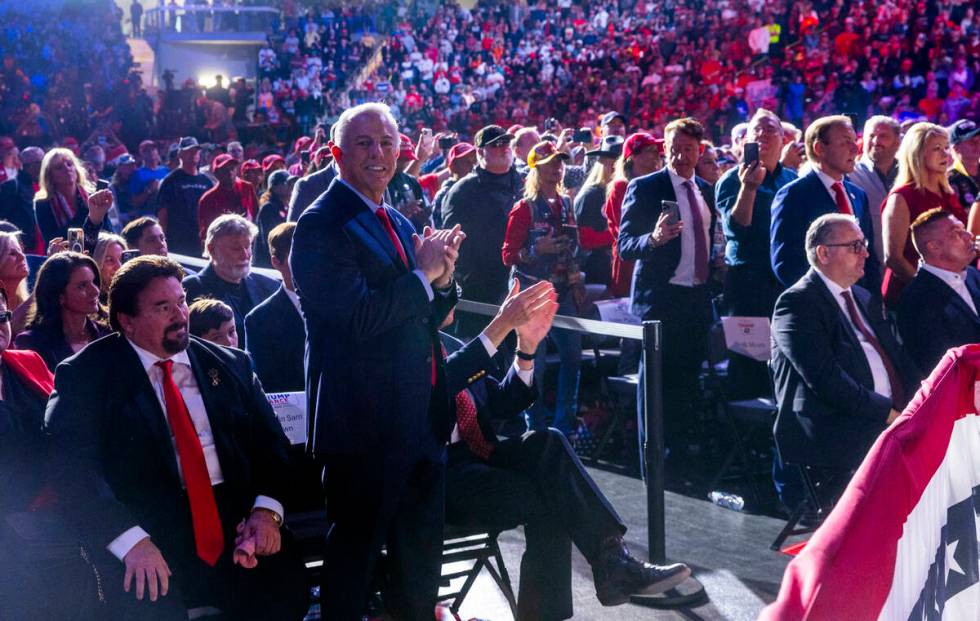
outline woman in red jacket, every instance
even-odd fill
[[[640,132],[628,137],[623,146],[622,155],[616,162],[614,177],[608,188],[607,198],[603,210],[608,223],[608,230],[612,238],[612,271],[608,294],[614,298],[629,296],[634,262],[625,261],[620,258],[618,250],[618,238],[622,213],[622,206],[628,185],[632,179],[654,172],[662,166],[661,150],[664,141],[654,138],[651,134]]]

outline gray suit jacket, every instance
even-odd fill
[[[296,222],[305,210],[321,195],[327,190],[337,173],[336,166],[332,163],[325,168],[296,181],[290,199],[288,207],[287,221]]]
[[[874,165],[868,157],[862,157],[857,163],[853,172],[847,175],[847,179],[865,191],[868,198],[868,204],[874,236],[872,242],[875,255],[880,263],[884,265],[881,206],[889,192],[874,169]]]

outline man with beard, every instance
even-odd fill
[[[60,367],[45,421],[54,446],[56,492],[86,544],[82,551],[101,571],[101,593],[109,604],[127,599],[140,610],[132,619],[186,619],[189,608],[216,607],[235,619],[302,619],[308,606],[303,568],[287,531],[280,531],[284,511],[282,503],[290,477],[288,442],[244,353],[188,337],[188,308],[180,280],[183,272],[177,263],[164,257],[138,257],[118,270],[110,292],[110,322],[116,331]]]
[[[882,205],[893,186],[898,173],[898,165],[896,155],[902,139],[900,124],[890,117],[879,115],[868,118],[863,131],[863,156],[855,165],[854,170],[848,176],[848,180],[863,190],[867,194],[873,232],[872,251],[880,263],[884,260],[881,217]]]
[[[225,214],[214,220],[207,229],[205,255],[211,261],[200,273],[185,277],[183,283],[189,303],[205,297],[220,300],[231,306],[234,312],[236,328],[239,334],[244,335],[244,318],[251,310],[273,294],[278,288],[278,283],[273,279],[251,272],[252,243],[258,231],[256,226],[241,216],[233,214]]]

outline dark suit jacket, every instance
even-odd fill
[[[640,317],[648,316],[655,299],[663,297],[681,259],[682,245],[680,236],[659,247],[649,246],[649,238],[661,214],[661,202],[665,200],[676,201],[677,197],[667,168],[658,171],[632,180],[627,188],[623,204],[623,212],[618,242],[620,256],[625,260],[638,261],[633,274],[631,307],[633,313]],[[717,216],[714,206],[714,193],[710,185],[702,179],[695,177],[695,181],[711,213],[708,243],[711,244],[710,231],[714,231]]]
[[[897,308],[899,332],[907,352],[923,375],[928,375],[949,348],[980,341],[980,318],[955,291],[938,277],[923,269],[919,269],[915,277],[903,291]],[[968,266],[966,274],[966,285],[976,307],[980,310],[980,271]]]
[[[836,204],[815,171],[811,171],[806,175],[802,176],[782,187],[775,195],[771,210],[770,237],[770,256],[773,270],[780,283],[785,287],[790,287],[808,271],[809,265],[805,255],[805,236],[810,224],[820,216],[837,212]],[[863,190],[844,178],[844,187],[864,235],[869,242],[874,239],[872,225],[867,196]],[[881,269],[873,250],[865,264],[865,275],[859,283],[863,287],[878,295],[881,282]]]
[[[305,389],[303,359],[305,343],[305,327],[302,317],[290,299],[284,287],[280,286],[277,292],[253,309],[245,318],[244,348],[252,356],[256,372],[265,391],[269,393],[297,392]]]
[[[34,193],[33,180],[27,172],[20,171],[16,178],[7,180],[0,184],[0,218],[8,221],[15,225],[23,234],[23,243],[26,253],[35,250],[35,241],[37,234],[37,225],[33,202]]]
[[[847,318],[818,274],[811,270],[777,299],[772,325],[772,362],[778,411],[774,430],[777,446],[783,459],[790,463],[831,467],[842,469],[855,468],[884,426],[893,404],[891,400],[873,391],[874,383],[871,368]],[[851,289],[855,301],[901,378],[906,396],[911,397],[916,387],[917,372],[896,341],[883,317],[880,302],[864,289],[856,286]]]
[[[310,449],[316,455],[383,454],[389,459],[413,461],[425,457],[440,463],[455,416],[449,394],[441,355],[436,357],[437,380],[434,390],[430,380],[434,352],[440,352],[436,331],[456,302],[456,287],[429,300],[423,283],[412,271],[415,267],[411,222],[391,208],[387,212],[410,263],[406,268],[380,222],[364,201],[337,179],[326,192],[301,216],[294,235],[290,263],[306,323],[307,344],[306,359]]]
[[[308,208],[326,191],[337,174],[337,168],[332,164],[312,174],[297,180],[293,188],[288,207],[287,222],[297,222],[304,211]]]
[[[45,414],[55,462],[55,482],[81,532],[100,549],[134,525],[142,526],[155,540],[178,544],[190,535],[189,506],[178,475],[177,460],[164,412],[136,352],[118,332],[97,341],[57,367],[54,391]],[[283,500],[289,481],[288,441],[253,373],[246,353],[192,337],[187,351],[207,410],[223,475],[224,502],[239,518],[246,516],[257,494]]]
[[[244,308],[238,308],[228,300],[218,294],[224,283],[214,270],[210,262],[201,272],[184,277],[182,284],[185,290],[188,304],[192,303],[198,299],[208,297],[218,299],[230,304],[234,309],[236,328],[239,338],[243,338],[245,333],[244,318],[249,312],[276,292],[280,285],[276,280],[254,272],[249,273],[243,281],[245,289],[246,297]]]

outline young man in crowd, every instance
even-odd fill
[[[175,253],[197,257],[201,255],[201,240],[198,221],[198,207],[201,197],[212,187],[213,183],[208,176],[199,171],[201,149],[196,139],[192,137],[184,137],[178,142],[181,166],[168,174],[161,185],[157,215],[161,227],[166,234],[169,249]]]

